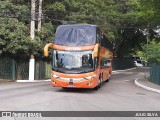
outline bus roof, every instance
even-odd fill
[[[66,25],[60,25],[57,29],[55,34],[54,43],[54,44],[58,45],[67,46],[87,46],[96,44],[96,31],[97,27],[96,25],[86,24],[70,24]]]

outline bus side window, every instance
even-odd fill
[[[100,66],[103,67],[104,67],[105,62],[105,58],[102,58],[100,62]]]
[[[110,59],[106,59],[104,63],[105,68],[106,67],[110,67],[111,65],[111,60]]]
[[[108,67],[107,68],[111,66],[111,62],[110,59],[102,58],[101,61],[100,65],[102,66],[100,67],[106,67],[104,68]]]

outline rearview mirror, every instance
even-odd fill
[[[44,50],[44,56],[48,57],[48,52],[49,46],[50,48],[53,44],[54,43],[49,43],[45,45]]]

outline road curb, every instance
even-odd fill
[[[143,88],[147,90],[155,92],[160,93],[160,90],[146,86],[138,82],[138,80],[141,78],[136,78],[138,79],[135,79],[134,83],[138,86]]]

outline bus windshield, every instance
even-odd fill
[[[67,73],[81,73],[90,72],[94,70],[94,66],[93,51],[84,51],[78,52],[68,51],[64,51],[54,50],[53,53],[53,70],[58,72]]]

